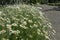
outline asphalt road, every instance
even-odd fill
[[[56,36],[56,40],[60,40],[60,8],[56,6],[43,5],[41,5],[42,9],[41,10],[45,13],[45,17],[46,15],[47,17],[52,24],[52,27],[55,29],[56,33],[55,38]]]

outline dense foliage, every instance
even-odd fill
[[[25,3],[29,4],[34,3],[32,4],[41,3],[46,3],[48,1],[46,0],[0,0],[0,4],[13,4],[17,3],[15,4],[19,3],[17,4],[21,3]]]
[[[60,0],[48,0],[50,4],[51,3],[58,3]]]
[[[51,40],[51,35],[54,34],[52,30],[50,31],[51,27],[50,23],[47,21],[46,18],[43,16],[42,12],[37,9],[36,7],[33,6],[28,6],[28,5],[20,5],[19,7],[17,4],[16,6],[10,6],[0,9],[0,40]],[[51,32],[52,31],[52,32]]]
[[[4,5],[9,4],[21,4],[19,3],[31,4],[42,3],[40,4],[47,3],[58,3],[60,0],[0,0],[0,4]]]

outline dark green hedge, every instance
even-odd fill
[[[47,2],[52,3],[56,3],[60,1],[58,0],[0,0],[0,4],[10,4],[21,3],[25,3],[29,4],[34,3],[32,4],[41,3],[49,3]]]
[[[10,4],[21,3],[25,3],[29,4],[34,3],[32,4],[41,3],[46,3],[48,1],[46,0],[0,0],[0,4]]]

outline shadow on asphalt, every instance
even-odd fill
[[[60,7],[53,7],[55,8],[43,10],[44,12],[49,11],[60,11]]]

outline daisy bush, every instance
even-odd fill
[[[49,34],[50,33],[52,34],[53,31],[52,30],[50,31],[50,29],[52,29],[51,24],[46,19],[43,15],[43,13],[37,7],[31,6],[30,5],[16,5],[16,6],[8,6],[3,8],[3,10],[0,10],[0,40],[51,40],[51,35]],[[52,32],[51,31],[52,31]]]

